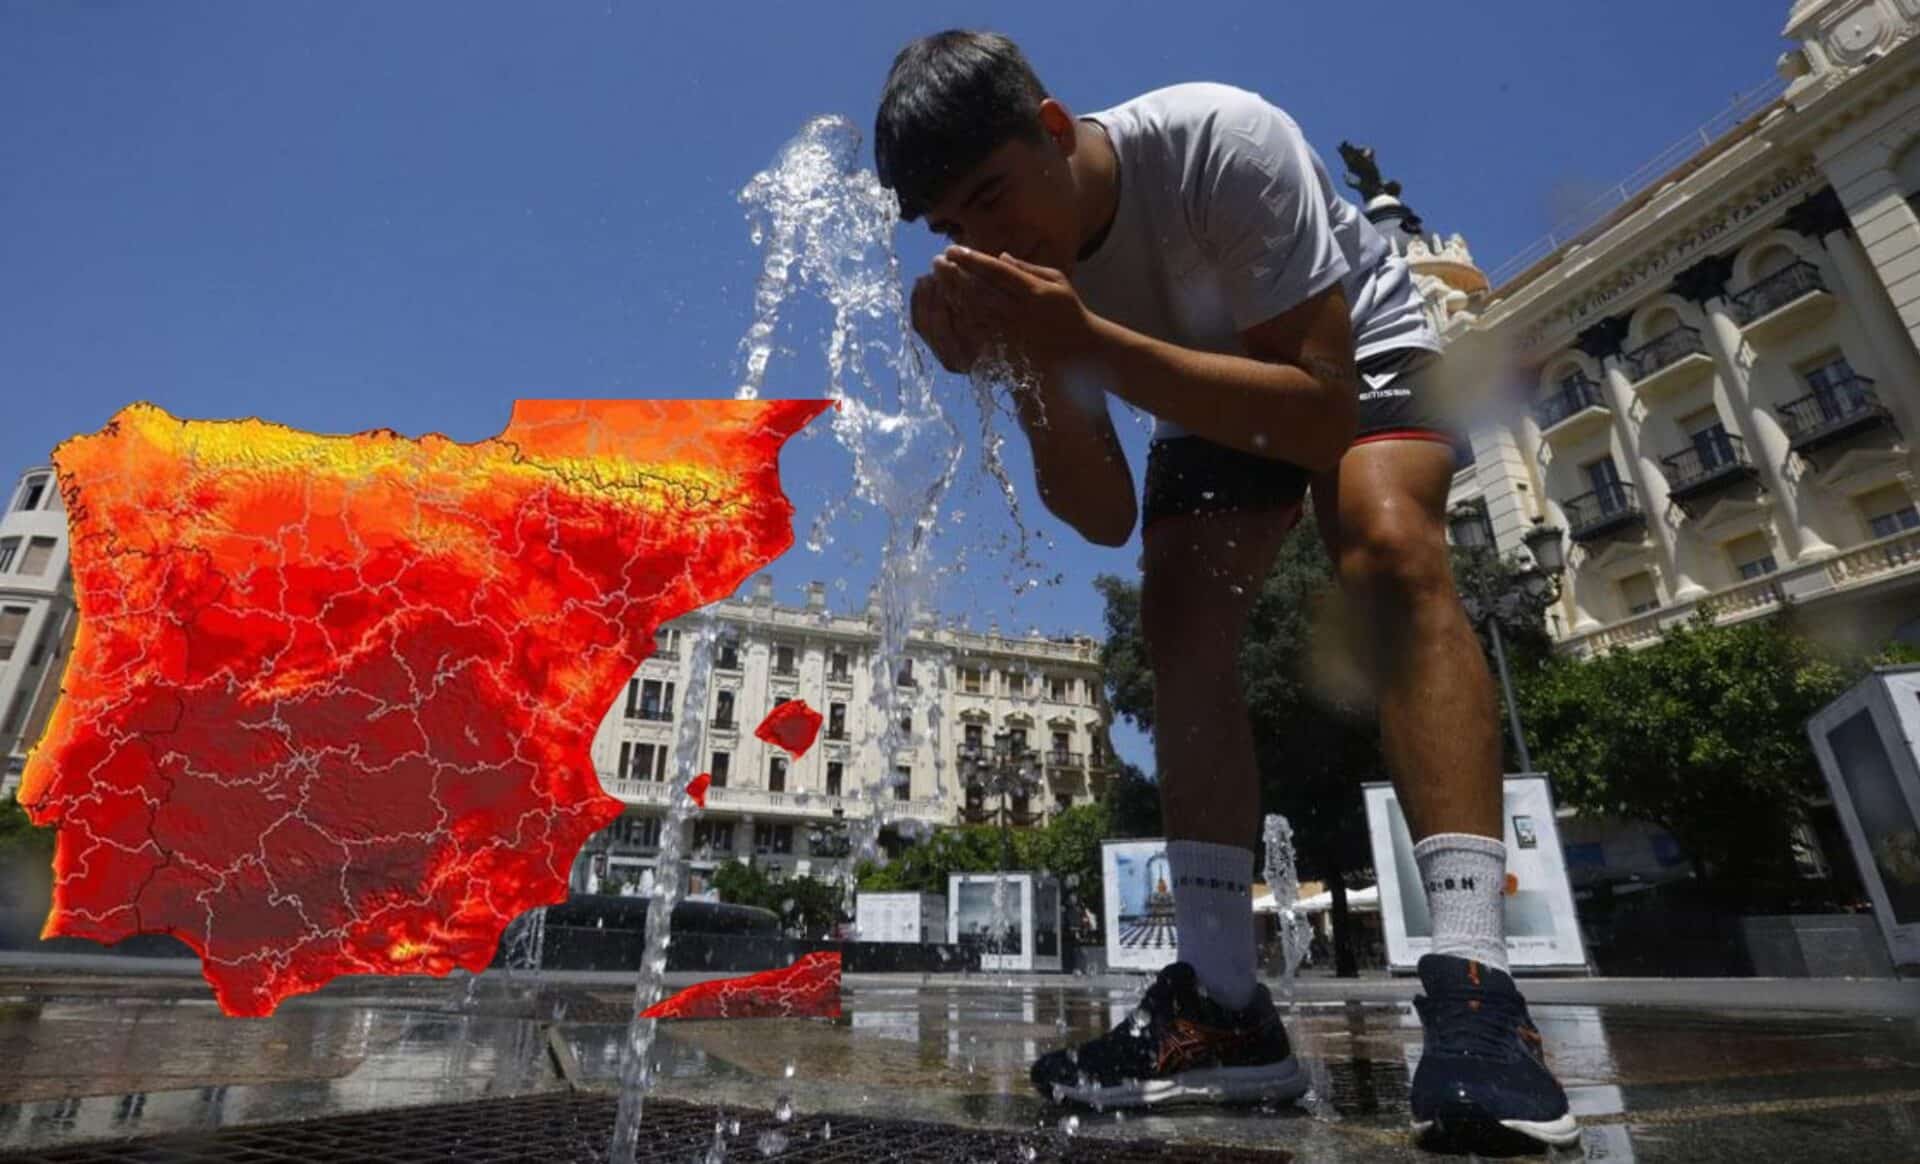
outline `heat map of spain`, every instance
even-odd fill
[[[53,456],[69,518],[79,627],[56,710],[24,773],[20,799],[38,825],[57,827],[53,904],[43,933],[113,943],[136,933],[170,933],[194,948],[223,1011],[255,1017],[340,975],[480,972],[514,916],[565,899],[568,869],[586,838],[619,816],[622,803],[602,791],[588,755],[593,730],[666,621],[721,599],[792,545],[792,507],[778,483],[781,446],[832,403],[825,400],[521,400],[500,436],[468,444],[379,430],[344,436],[311,434],[261,420],[183,421],[150,404],[129,405],[98,432],[65,440]]]

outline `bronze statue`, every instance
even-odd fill
[[[1369,201],[1383,194],[1398,198],[1402,188],[1399,182],[1382,179],[1372,148],[1357,146],[1343,140],[1338,149],[1349,171],[1345,176],[1347,184],[1361,194],[1364,200]]]

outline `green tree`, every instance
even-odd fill
[[[1540,767],[1551,775],[1559,802],[1586,812],[1651,822],[1669,831],[1694,860],[1696,874],[1726,898],[1750,897],[1792,876],[1791,830],[1805,819],[1806,804],[1821,792],[1821,779],[1804,730],[1805,719],[1840,692],[1863,669],[1864,661],[1847,661],[1825,653],[1794,633],[1788,620],[1778,618],[1714,627],[1705,612],[1652,646],[1636,651],[1621,649],[1587,660],[1559,659],[1541,669],[1522,685],[1522,709]]]
[[[50,907],[52,857],[56,830],[36,827],[11,793],[0,800],[0,945],[23,945],[37,939]]]
[[[1102,907],[1102,842],[1113,834],[1105,802],[1073,807],[1057,814],[1043,827],[1011,831],[1012,869],[1045,871],[1059,880],[1063,895],[1084,903],[1097,915]],[[859,890],[873,892],[902,891],[947,894],[950,873],[994,872],[1003,866],[1003,835],[998,827],[977,825],[938,829],[930,838],[909,847],[888,863],[862,862],[855,872]]]
[[[755,862],[727,862],[714,873],[713,884],[723,902],[767,909],[778,915],[786,928],[800,937],[816,939],[830,937],[836,924],[845,918],[841,908],[841,891],[837,885],[805,876],[775,876]]]

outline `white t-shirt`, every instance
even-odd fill
[[[1358,208],[1340,196],[1321,161],[1291,118],[1253,92],[1220,83],[1188,83],[1155,90],[1113,108],[1084,116],[1104,128],[1119,158],[1119,198],[1114,220],[1095,254],[1078,262],[1071,281],[1090,311],[1132,330],[1195,350],[1245,355],[1239,332],[1287,311],[1339,282],[1350,305],[1357,359],[1401,348],[1440,349],[1407,266]],[[1072,386],[1082,402],[1104,409],[1104,390],[1085,382]],[[1157,417],[1153,439],[1184,435],[1187,430]]]

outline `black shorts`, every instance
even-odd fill
[[[1153,441],[1150,446],[1141,508],[1143,529],[1160,517],[1237,510],[1281,510],[1288,525],[1296,520],[1310,481],[1310,472],[1301,466],[1236,450],[1197,436],[1185,435]],[[1425,349],[1397,349],[1369,357],[1357,365],[1363,382],[1359,400],[1359,425],[1354,444],[1391,439],[1423,439],[1444,442],[1463,455],[1466,440],[1444,406],[1436,381],[1439,354]]]

